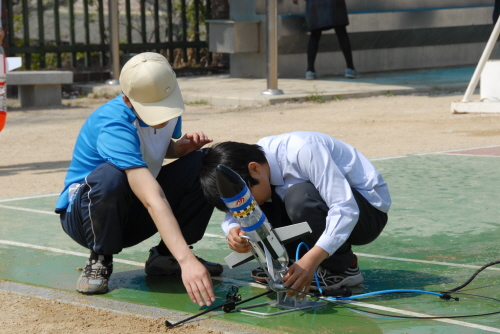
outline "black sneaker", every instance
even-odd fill
[[[85,268],[79,278],[77,282],[77,290],[81,293],[90,295],[97,294],[102,294],[108,292],[108,282],[109,278],[112,273],[113,269],[112,261],[107,261],[104,259],[104,255],[99,255],[97,259],[89,259],[87,263]]]
[[[268,277],[262,267],[258,267],[251,271],[251,277],[258,283],[264,284],[267,285],[267,279]]]
[[[156,247],[150,248],[150,254],[148,259],[145,265],[145,271],[147,275],[154,276],[181,275],[181,268],[178,262],[173,255],[162,255],[157,251]],[[223,268],[220,264],[207,261],[199,257],[196,257],[205,267],[207,269],[211,276],[219,276],[223,272]]]

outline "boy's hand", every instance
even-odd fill
[[[241,238],[242,235],[246,235],[244,233],[238,225],[237,227],[233,227],[229,232],[227,236],[227,239],[229,247],[233,250],[238,253],[246,253],[251,251],[251,246],[247,239]]]
[[[290,297],[299,294],[300,297],[306,296],[296,291],[296,290],[308,293],[316,270],[322,261],[328,257],[328,253],[318,246],[315,246],[310,250],[300,259],[293,264],[289,269],[283,280],[287,286],[292,288],[293,290],[287,290],[287,296]]]
[[[215,300],[215,296],[210,275],[206,268],[193,256],[191,259],[181,264],[182,278],[185,287],[192,301],[201,307],[205,304],[209,307]]]
[[[289,297],[299,294],[299,297],[304,297],[305,295],[295,291],[296,290],[301,291],[305,293],[309,292],[311,283],[313,279],[316,268],[313,263],[311,263],[303,258],[294,263],[289,269],[286,275],[283,280],[287,286],[292,288],[293,290],[288,290],[286,295]]]
[[[200,131],[200,132],[187,133],[175,142],[175,152],[178,157],[181,157],[191,152],[199,149],[203,147],[204,145],[213,141],[213,139],[209,139],[204,133]]]

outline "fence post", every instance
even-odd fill
[[[108,9],[109,13],[110,37],[110,49],[111,69],[110,67],[112,78],[106,81],[106,84],[115,85],[119,84],[120,65],[119,58],[119,42],[118,9],[118,2],[115,0],[109,0],[109,5]]]
[[[278,89],[278,59],[277,36],[277,0],[267,0],[267,15],[266,19],[267,27],[267,71],[267,90],[262,91],[261,95],[280,95],[284,94],[282,90]]]

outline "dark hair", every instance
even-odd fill
[[[209,148],[207,153],[202,159],[202,165],[200,171],[200,180],[202,189],[207,201],[214,205],[218,209],[222,211],[228,211],[224,203],[221,199],[217,188],[216,179],[216,167],[220,164],[227,166],[237,173],[245,182],[250,187],[255,185],[259,182],[251,176],[248,169],[249,162],[268,163],[262,148],[258,145],[228,141],[216,144]]]

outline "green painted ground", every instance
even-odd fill
[[[500,186],[500,158],[442,155],[424,155],[375,161],[376,165],[389,185],[393,201],[388,225],[382,235],[369,246],[355,247],[365,279],[365,284],[354,292],[367,292],[398,288],[437,290],[451,289],[465,282],[476,270],[465,265],[479,266],[499,259],[500,211],[498,190]],[[49,247],[87,254],[85,250],[66,236],[60,227],[57,216],[50,214],[56,200],[56,196],[0,202],[0,279],[65,290],[74,291],[79,268],[84,266],[86,257],[30,248],[19,244],[7,244],[6,241]],[[500,332],[500,315],[459,319],[454,323],[426,320],[397,319],[355,312],[338,305],[331,304],[325,307],[266,318],[236,313],[225,314],[220,311],[211,313],[212,318],[291,333],[302,333],[306,330],[322,333],[478,333],[486,330]],[[158,236],[126,250],[115,258],[136,261],[137,265],[115,262],[115,271],[110,282],[111,292],[102,297],[196,314],[201,309],[189,300],[179,278],[146,277],[140,265],[147,259],[149,248],[157,244]],[[366,298],[360,301],[372,307],[379,306],[431,315],[460,315],[498,311],[499,303],[470,296],[460,296],[460,301],[442,301],[436,296],[403,294]],[[469,292],[499,298],[500,265],[494,270],[484,270],[467,288]],[[213,280],[219,304],[233,284],[228,278],[250,283],[249,273],[256,263],[249,263],[237,269],[224,271],[222,280]],[[196,254],[213,261],[221,261],[230,252],[223,238],[205,237],[194,249]],[[242,284],[239,290],[244,300],[265,291],[261,288]],[[223,215],[215,211],[207,233],[222,236],[219,224]],[[37,210],[33,212],[5,208],[5,206]],[[275,297],[271,295],[252,302],[270,301]],[[481,329],[478,325],[489,327]]]

